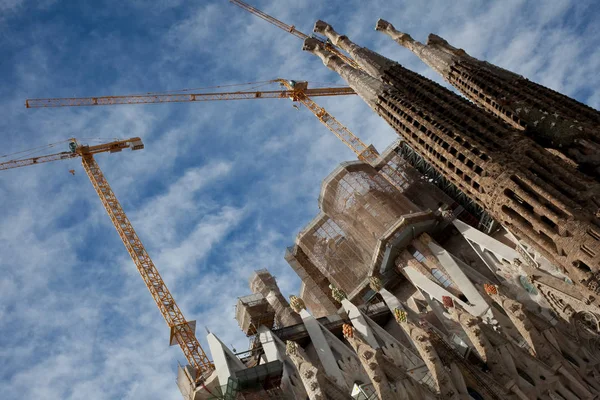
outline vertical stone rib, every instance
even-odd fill
[[[315,23],[314,32],[321,34],[327,37],[332,43],[348,53],[361,67],[365,71],[374,78],[381,79],[385,70],[395,64],[395,62],[369,49],[354,44],[347,36],[338,34],[332,26],[320,20]]]
[[[357,354],[363,368],[369,377],[375,391],[380,399],[400,399],[399,395],[391,390],[390,383],[383,367],[383,355],[381,349],[374,349],[362,338],[360,333],[355,331],[351,325],[343,324],[343,333],[345,338]]]

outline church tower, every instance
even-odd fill
[[[461,49],[455,48],[442,38],[430,33],[426,45],[414,40],[410,35],[398,31],[388,22],[379,19],[375,29],[388,35],[402,46],[410,50],[464,95],[474,103],[495,115],[514,128],[522,131],[543,147],[550,148],[575,163],[580,170],[596,178],[600,177],[600,112],[571,98],[529,80],[517,74],[471,56]]]
[[[556,265],[560,265],[576,281],[586,283],[591,290],[597,290],[600,265],[600,220],[597,215],[600,204],[600,191],[598,183],[579,172],[559,157],[553,155],[518,131],[443,87],[366,48],[355,45],[345,36],[338,35],[326,22],[318,21],[314,31],[326,35],[333,43],[349,53],[363,70],[354,69],[324,47],[320,41],[310,38],[305,40],[304,49],[320,57],[326,66],[339,74],[371,108],[386,120],[406,142],[411,147],[498,220]]]

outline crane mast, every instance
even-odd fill
[[[307,82],[298,82],[281,79],[276,80],[289,89],[293,89],[297,91],[295,100],[300,102],[307,108],[333,133],[349,148],[356,154],[358,159],[367,163],[373,167],[377,167],[379,154],[376,148],[371,145],[367,145],[334,117],[323,108],[318,105],[306,95]],[[384,178],[401,192],[403,191],[406,180],[397,169],[393,168],[386,162],[380,169]]]
[[[6,162],[0,164],[0,170],[15,168],[51,161],[80,157],[85,171],[120,237],[166,322],[170,329],[171,343],[176,342],[181,348],[188,362],[196,370],[196,381],[199,381],[215,368],[205,353],[195,335],[194,328],[185,318],[151,259],[96,161],[93,155],[104,152],[119,152],[126,148],[134,150],[144,149],[140,138],[132,138],[127,140],[120,140],[94,146],[78,145],[75,139],[71,139],[70,144],[71,151],[44,156]]]

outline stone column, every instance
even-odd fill
[[[298,371],[310,400],[327,400],[330,398],[352,400],[352,397],[344,390],[337,386],[335,382],[328,378],[326,374],[314,365],[307,357],[303,349],[292,341],[287,341],[286,346],[286,352]]]
[[[343,324],[343,333],[345,338],[357,354],[364,369],[368,375],[373,387],[380,399],[400,399],[399,395],[391,390],[390,383],[387,378],[381,364],[382,357],[381,350],[377,351],[370,346],[352,326],[348,324]]]
[[[394,313],[396,320],[403,329],[408,334],[415,345],[419,354],[427,366],[443,398],[448,399],[458,399],[458,390],[454,385],[450,376],[443,365],[439,357],[430,340],[428,333],[408,320],[405,310],[396,309]]]

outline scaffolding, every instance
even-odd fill
[[[349,237],[345,233],[329,216],[321,211],[297,237],[297,244],[306,254],[328,281],[348,294],[367,277],[371,255],[367,249],[361,247]]]
[[[267,301],[262,294],[258,293],[254,294],[238,298],[235,311],[236,319],[242,331],[248,336],[256,335],[258,328],[263,325],[273,329],[275,322],[275,312],[271,305]]]
[[[385,232],[404,215],[420,211],[419,207],[412,202],[395,188],[372,167],[365,163],[359,162],[347,162],[341,164],[324,180],[319,201],[320,208],[346,232],[347,236],[351,237],[361,245],[371,255],[378,239]]]
[[[468,196],[449,180],[409,146],[406,142],[401,142],[397,149],[398,154],[414,168],[430,180],[434,184],[451,198],[463,207],[467,211],[468,215],[462,215],[461,218],[467,223],[486,233],[491,233],[497,225],[496,221],[475,201]]]
[[[285,258],[288,263],[297,274],[302,282],[300,297],[305,302],[306,306],[316,318],[323,316],[334,314],[338,311],[339,305],[332,296],[328,278],[320,271],[297,244],[286,249]]]
[[[261,293],[263,296],[271,306],[275,312],[275,320],[278,326],[294,325],[301,322],[300,318],[291,308],[288,301],[285,299],[278,286],[275,277],[271,275],[267,269],[256,270],[251,277],[249,282],[252,293]]]

